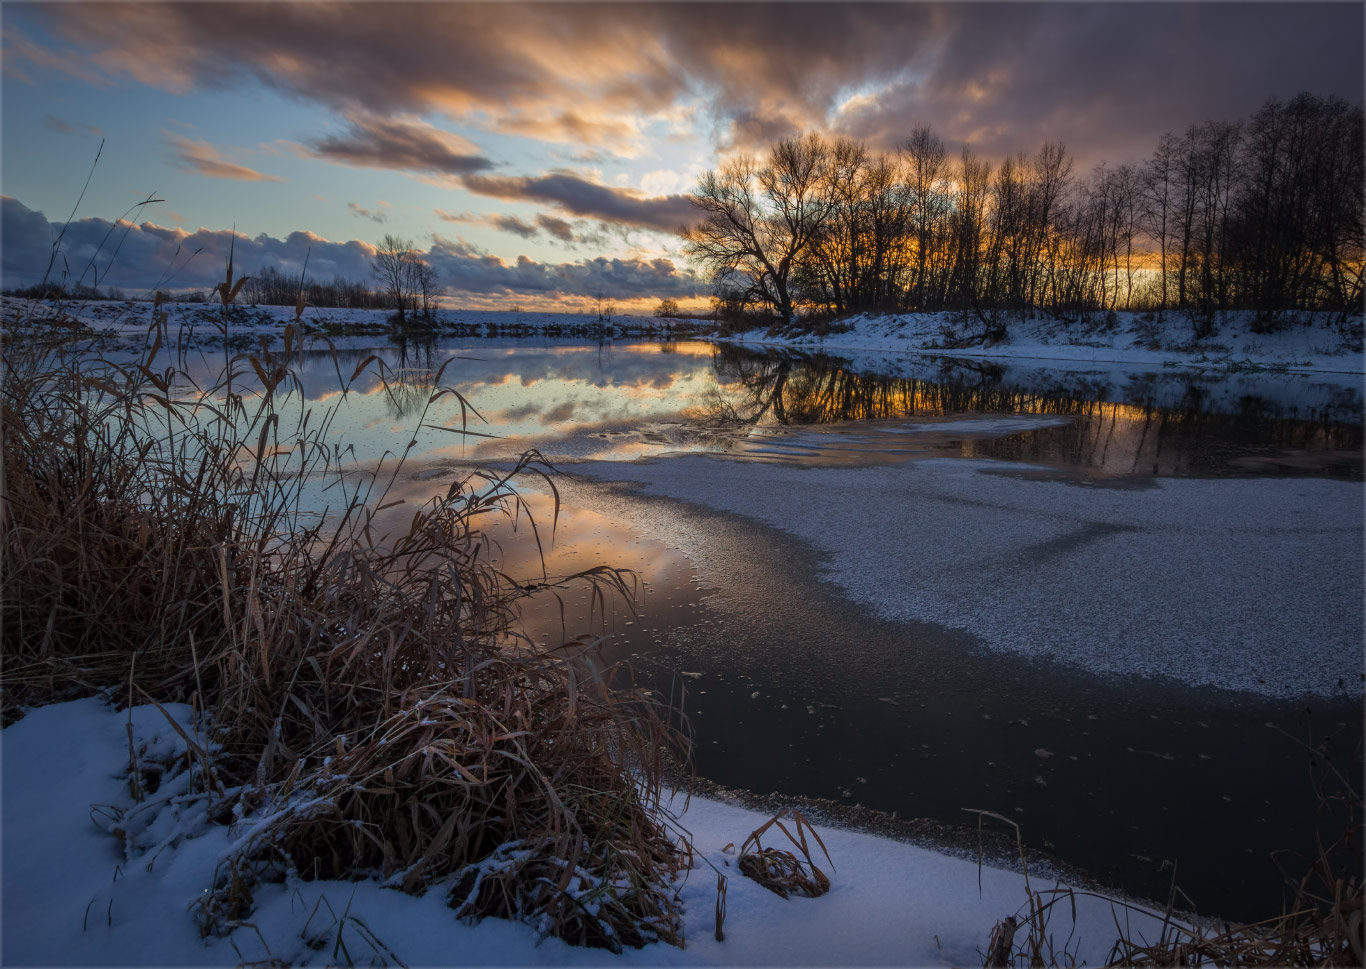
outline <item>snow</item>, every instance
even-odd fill
[[[713,938],[716,877],[701,863],[680,888],[686,911],[686,948],[656,944],[618,956],[539,938],[530,926],[490,918],[472,926],[457,919],[438,885],[419,899],[369,881],[305,881],[289,874],[283,883],[257,886],[254,908],[228,938],[201,938],[192,909],[211,885],[215,865],[240,832],[206,822],[189,797],[171,798],[149,813],[164,845],[150,848],[148,838],[130,839],[127,856],[90,806],[133,807],[126,780],[129,752],[125,724],[131,715],[92,698],[35,709],[0,734],[3,756],[3,939],[0,958],[6,965],[232,965],[271,958],[298,965],[342,962],[337,937],[355,964],[457,965],[682,966],[739,965],[978,965],[994,922],[1019,910],[1026,896],[1022,875],[858,832],[817,828],[833,859],[832,890],[824,897],[782,899],[737,873],[733,850],[767,817],[721,801],[694,797],[681,818],[700,854],[728,876],[724,943]],[[1111,904],[1079,894],[1076,934],[1069,947],[1084,963],[1103,961],[1115,935]],[[167,757],[185,748],[174,729],[154,706],[131,710],[135,745]],[[1051,925],[1060,946],[1073,926],[1064,904]],[[192,730],[186,706],[166,708],[187,731]],[[1035,872],[1034,890],[1053,887]],[[1157,922],[1134,916],[1153,934]]]
[[[1361,318],[1354,319],[1355,335],[1344,334],[1323,315],[1266,335],[1252,332],[1252,313],[1221,313],[1212,337],[1193,342],[1190,317],[1170,311],[1162,321],[1132,312],[1115,313],[1113,326],[1064,324],[1046,317],[1009,321],[1007,339],[995,345],[955,347],[946,334],[961,338],[980,332],[982,327],[956,313],[866,314],[839,321],[848,331],[821,336],[810,334],[769,336],[758,330],[718,339],[749,345],[781,346],[838,354],[928,353],[955,358],[1020,361],[1045,360],[1085,364],[1118,363],[1150,369],[1175,366],[1205,370],[1236,371],[1255,367],[1362,375]]]
[[[435,312],[438,327],[481,327],[533,331],[588,327],[593,328],[668,331],[678,326],[679,322],[644,316],[613,314],[609,321],[601,324],[595,315],[580,313],[522,312],[442,309]],[[153,303],[145,300],[71,300],[59,305],[63,316],[103,333],[130,334],[144,332],[152,322]],[[294,306],[233,304],[230,331],[235,334],[276,335],[295,322]],[[383,309],[358,309],[308,306],[301,317],[305,328],[350,327],[387,328],[392,311]],[[172,334],[183,327],[193,327],[200,337],[213,337],[222,319],[222,307],[216,303],[162,303]],[[56,312],[52,304],[4,296],[2,309],[5,319],[42,320]]]
[[[1268,368],[1280,371],[1344,374],[1360,385],[1364,367],[1360,317],[1344,331],[1323,314],[1263,335],[1252,331],[1252,313],[1221,313],[1212,336],[1194,342],[1189,317],[1173,311],[1160,321],[1148,314],[1116,312],[1113,325],[1064,323],[1048,318],[1009,321],[1007,340],[992,346],[951,347],[945,333],[965,338],[981,329],[957,313],[863,314],[839,322],[840,333],[769,336],[760,330],[712,339],[754,346],[780,346],[858,359],[860,369],[882,370],[907,354],[1010,362],[1051,361],[1077,365],[1118,364],[1150,370],[1172,367],[1229,373]],[[535,332],[600,325],[592,314],[442,309],[436,313],[440,325]],[[61,304],[64,315],[105,333],[145,332],[152,318],[151,301],[72,301]],[[236,334],[277,334],[294,321],[294,306],[237,306],[232,329]],[[386,327],[390,311],[307,307],[302,320],[309,327]],[[222,311],[216,304],[168,303],[163,305],[172,330],[191,325],[203,336],[212,336]],[[705,323],[616,314],[604,329],[692,333]],[[41,319],[53,310],[49,304],[4,297],[5,318]]]
[[[1143,488],[1105,488],[1055,475],[1031,476],[1032,465],[950,458],[916,460],[891,466],[810,468],[682,455],[655,461],[581,464],[574,470],[600,479],[640,483],[647,492],[749,517],[807,541],[819,554],[823,576],[883,618],[932,622],[970,632],[991,649],[1050,659],[1105,675],[1154,677],[1279,697],[1340,694],[1361,689],[1363,546],[1362,484],[1324,479],[1153,479]]]

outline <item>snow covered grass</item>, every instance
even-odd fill
[[[754,330],[723,337],[732,342],[756,345],[774,345],[839,353],[878,351],[928,353],[950,357],[1058,360],[1089,364],[1103,362],[1143,365],[1154,368],[1175,366],[1234,372],[1263,368],[1363,374],[1362,317],[1353,317],[1344,328],[1326,314],[1312,320],[1288,321],[1274,332],[1260,332],[1253,312],[1220,314],[1211,337],[1194,341],[1189,316],[1172,310],[1163,315],[1125,311],[1090,323],[1067,323],[1043,315],[1031,320],[1010,319],[1005,341],[986,346],[980,338],[981,324],[958,313],[864,314],[841,320],[821,334],[803,332],[798,325],[779,333]]]
[[[196,918],[202,935],[231,933],[253,907],[260,888],[292,871],[330,880],[372,875],[414,894],[449,879],[452,905],[468,916],[501,915],[533,923],[540,934],[613,949],[658,940],[681,942],[678,901],[667,885],[685,856],[659,815],[667,750],[687,751],[651,696],[612,684],[614,672],[595,669],[584,642],[546,651],[520,639],[511,622],[521,590],[490,566],[478,523],[486,515],[526,513],[510,479],[535,467],[529,456],[508,476],[471,474],[413,513],[395,534],[381,534],[378,516],[403,457],[367,476],[341,474],[341,453],[326,436],[329,411],[282,412],[275,392],[292,384],[293,331],[283,333],[283,353],[230,357],[218,383],[196,388],[168,355],[159,329],[136,365],[100,361],[59,341],[6,340],[3,361],[3,706],[7,722],[29,707],[101,691],[125,704],[185,704],[196,715],[177,722],[169,747],[140,750],[129,727],[128,805],[107,816],[130,855],[172,847],[164,809],[238,827],[204,872]],[[598,596],[625,592],[621,575],[600,566],[563,581],[596,583]],[[314,515],[304,490],[321,479],[334,513]],[[249,371],[263,390],[238,391]]]

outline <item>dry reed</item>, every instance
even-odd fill
[[[221,866],[199,912],[204,933],[230,932],[251,909],[251,889],[260,879],[376,876],[407,892],[444,884],[459,915],[516,917],[572,942],[615,949],[657,940],[681,944],[682,920],[672,881],[684,858],[660,819],[665,751],[687,758],[684,742],[645,693],[615,686],[576,650],[536,650],[511,624],[518,588],[488,565],[478,526],[483,515],[526,511],[509,483],[513,475],[545,472],[533,452],[510,475],[471,474],[419,509],[397,536],[379,535],[376,522],[407,449],[361,471],[330,429],[337,405],[315,413],[301,392],[293,365],[300,340],[290,326],[280,352],[224,353],[224,373],[208,386],[197,386],[173,352],[164,315],[157,314],[141,353],[131,361],[108,360],[32,321],[12,326],[3,350],[3,665],[0,694],[7,723],[29,706],[102,691],[122,702],[189,702],[200,712],[185,769],[211,818],[254,819],[250,834]],[[565,580],[621,588],[620,573],[600,567]],[[130,752],[130,785],[146,797],[143,769]],[[372,359],[337,377],[344,394]],[[110,826],[128,838],[133,820],[114,816]],[[419,415],[448,393],[436,387]]]
[[[793,810],[790,814],[793,829],[789,830],[781,820],[785,812],[780,812],[751,833],[741,847],[737,865],[741,873],[784,898],[794,895],[817,898],[830,890],[829,877],[814,863],[807,838],[808,832],[830,863],[830,857],[819,835],[799,811]],[[762,846],[762,836],[772,827],[776,827],[801,854],[801,859],[791,850]]]

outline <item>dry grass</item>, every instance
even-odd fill
[[[829,855],[819,835],[797,810],[790,811],[792,831],[782,822],[783,811],[752,832],[741,847],[737,866],[742,873],[769,890],[785,898],[795,895],[817,898],[830,890],[829,877],[815,865],[807,838],[808,833],[831,864]],[[772,827],[776,827],[801,854],[801,859],[792,851],[774,847],[763,847],[761,837]]]
[[[11,332],[3,350],[3,670],[0,693],[7,723],[29,706],[103,691],[121,702],[188,702],[201,712],[189,764],[194,792],[215,819],[255,818],[251,833],[223,863],[199,914],[204,932],[226,932],[250,911],[253,884],[294,870],[304,877],[347,878],[371,873],[410,893],[444,883],[458,913],[519,918],[572,942],[615,949],[656,940],[681,943],[682,920],[671,883],[684,858],[660,821],[665,751],[686,757],[685,740],[668,727],[653,698],[597,674],[577,650],[536,650],[512,628],[513,605],[522,591],[488,566],[478,526],[483,515],[523,511],[506,475],[473,474],[414,512],[398,535],[378,535],[376,520],[406,450],[361,474],[330,431],[337,405],[315,413],[300,393],[291,363],[298,344],[292,327],[280,353],[224,354],[224,374],[210,386],[196,386],[167,349],[163,317],[135,362],[100,361],[85,347]],[[621,586],[619,573],[597,568],[567,580]],[[148,794],[133,750],[129,784],[137,797]],[[438,375],[423,410],[447,394]],[[337,378],[345,389],[372,360]],[[540,471],[533,453],[512,474]]]

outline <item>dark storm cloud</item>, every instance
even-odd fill
[[[1159,133],[1210,117],[1244,117],[1272,94],[1286,97],[1302,89],[1361,101],[1363,7],[1356,3],[1232,3],[776,4],[547,4],[183,4],[70,6],[8,5],[53,26],[84,54],[68,61],[175,89],[226,83],[241,75],[349,113],[439,112],[547,140],[572,141],[584,147],[631,142],[641,116],[663,116],[699,96],[718,145],[756,146],[805,127],[847,132],[884,147],[898,142],[918,123],[932,123],[949,141],[972,140],[988,154],[1029,147],[1046,138],[1067,140],[1084,160],[1146,152]],[[14,54],[51,67],[62,60],[18,44]]]
[[[280,240],[262,233],[254,238],[201,228],[192,233],[149,222],[112,224],[104,219],[86,218],[67,227],[52,279],[65,278],[102,286],[114,285],[132,290],[209,288],[221,279],[231,246],[237,271],[249,274],[275,264],[287,273],[301,272],[306,261],[310,278],[328,279],[334,276],[370,280],[374,246],[358,241],[334,243],[307,232],[295,232]],[[460,242],[438,239],[423,257],[437,270],[440,282],[456,294],[495,295],[601,296],[618,299],[697,296],[709,289],[693,272],[679,269],[670,259],[601,258],[556,264],[543,263],[521,256],[512,264]],[[0,199],[0,236],[3,240],[3,286],[38,283],[46,272],[53,242],[62,228],[15,198]]]
[[[368,116],[352,116],[345,132],[314,140],[307,148],[314,156],[355,166],[455,175],[483,171],[493,167],[492,161],[478,154],[478,148],[466,139],[422,123],[398,121]]]
[[[1047,140],[1064,140],[1086,166],[1104,159],[1124,162],[1149,154],[1160,134],[1213,118],[1231,120],[1248,115],[1270,96],[1288,97],[1300,90],[1338,94],[1361,103],[1363,6],[1357,4],[1171,3],[1167,4],[965,5],[955,11],[955,29],[946,31],[932,70],[895,77],[868,99],[832,116],[830,128],[888,148],[905,138],[914,123],[931,122],[949,142],[969,142],[990,157],[1033,148]]]
[[[533,201],[553,204],[574,215],[668,232],[676,232],[687,223],[696,219],[695,210],[685,195],[643,197],[627,190],[600,185],[569,173],[552,173],[539,176],[499,176],[471,175],[462,179],[463,186],[471,192],[507,201]]]

